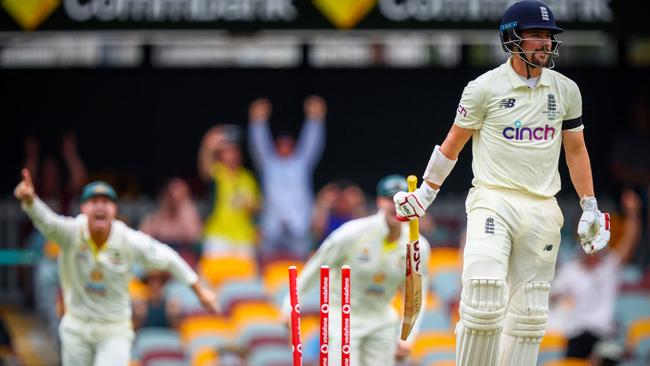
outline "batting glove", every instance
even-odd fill
[[[580,202],[583,212],[579,222],[577,231],[584,251],[588,254],[592,254],[602,249],[608,244],[610,237],[610,218],[609,213],[601,213],[598,209],[595,197],[583,197]]]
[[[424,182],[423,182],[419,188],[412,192],[399,192],[394,195],[393,199],[395,204],[398,220],[403,221],[407,221],[416,219],[424,215],[427,209],[436,197],[439,190],[434,189]]]

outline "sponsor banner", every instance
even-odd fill
[[[41,30],[118,30],[141,29],[215,29],[237,31],[251,31],[267,29],[307,30],[312,29],[496,29],[504,11],[514,0],[1,0],[0,5],[0,31]],[[568,29],[608,29],[616,18],[611,3],[618,0],[547,0],[559,24]]]

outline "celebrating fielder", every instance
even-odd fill
[[[399,191],[407,188],[406,178],[398,175],[390,175],[380,180],[377,186],[377,206],[380,210],[377,214],[347,222],[329,235],[312,258],[308,261],[298,279],[298,293],[302,293],[317,285],[320,265],[327,265],[331,268],[338,268],[345,263],[351,267],[351,336],[350,366],[393,365],[396,358],[406,357],[410,350],[410,345],[417,337],[419,321],[415,326],[408,339],[404,342],[399,340],[400,317],[390,303],[399,289],[403,285],[406,255],[406,244],[409,240],[408,226],[397,220],[394,206],[391,197]],[[340,312],[340,279],[338,272],[334,272],[331,282],[330,332],[329,350],[339,350],[341,345]],[[422,298],[426,299],[426,267],[429,256],[429,242],[420,236],[421,261],[423,277]],[[340,353],[329,351],[329,366],[340,365]],[[283,310],[286,315],[290,310],[289,301],[287,297]]]
[[[581,92],[572,80],[552,70],[559,43],[554,37],[563,29],[556,26],[551,9],[539,1],[521,1],[510,6],[505,12],[500,26],[501,44],[510,55],[507,62],[472,81],[464,89],[454,123],[442,145],[435,147],[424,173],[425,182],[414,193],[400,192],[394,198],[399,216],[411,219],[422,215],[435,198],[441,185],[452,169],[462,148],[472,136],[473,169],[474,177],[466,202],[468,220],[462,279],[463,283],[460,307],[460,320],[456,327],[456,364],[460,366],[534,366],[547,323],[550,282],[553,278],[563,218],[554,196],[561,188],[558,166],[560,150],[563,145],[572,182],[584,210],[577,229],[583,249],[589,254],[602,249],[609,241],[609,215],[599,212],[594,192],[589,157],[583,137]]]
[[[131,307],[128,288],[132,268],[135,263],[143,264],[146,268],[170,271],[177,279],[190,285],[205,308],[214,312],[218,311],[215,294],[197,281],[197,275],[172,249],[141,232],[131,229],[121,221],[115,220],[117,209],[117,195],[111,186],[103,182],[92,182],[84,188],[81,198],[81,214],[74,218],[57,215],[36,196],[29,171],[23,168],[22,179],[13,193],[21,202],[22,208],[45,237],[59,244],[62,252],[59,260],[60,276],[66,310],[59,328],[62,346],[62,360],[64,366],[125,366],[129,364],[131,343],[134,335],[131,320]]]

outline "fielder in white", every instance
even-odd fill
[[[298,293],[301,294],[312,288],[319,286],[319,270],[322,265],[327,265],[332,269],[330,283],[329,366],[337,366],[341,365],[341,316],[340,312],[341,290],[340,267],[347,264],[351,267],[351,366],[394,365],[396,357],[402,359],[408,355],[412,343],[418,335],[419,321],[415,325],[408,339],[403,342],[399,340],[399,332],[401,328],[401,318],[392,305],[392,301],[404,282],[406,245],[409,241],[409,227],[396,219],[396,213],[391,197],[400,190],[407,189],[406,179],[398,175],[389,175],[378,182],[376,203],[379,210],[377,214],[347,222],[329,235],[305,265],[298,278]],[[423,310],[427,293],[427,265],[430,251],[429,242],[420,235],[422,257],[421,261]],[[288,320],[291,311],[288,297],[284,304],[283,311]]]
[[[170,271],[177,279],[190,285],[205,308],[213,312],[218,311],[215,294],[197,281],[197,275],[172,249],[141,232],[130,228],[122,222],[115,219],[117,210],[117,195],[111,186],[103,182],[92,182],[84,188],[81,198],[81,214],[74,218],[57,215],[36,196],[29,171],[23,168],[22,179],[13,193],[21,202],[22,208],[45,237],[58,243],[62,251],[59,259],[60,277],[64,298],[65,312],[59,328],[62,348],[63,366],[125,366],[129,364],[131,344],[134,336],[131,320],[131,304],[128,289],[128,283],[132,276],[131,271],[135,263],[141,263],[145,268]]]
[[[451,171],[462,148],[472,138],[473,167],[474,178],[466,202],[467,222],[467,238],[464,251],[463,284],[460,307],[460,320],[456,327],[456,365],[461,366],[534,366],[547,323],[550,282],[553,278],[563,218],[554,196],[561,188],[558,166],[560,150],[563,145],[572,182],[579,197],[583,213],[578,226],[578,234],[585,252],[592,253],[605,247],[609,239],[609,216],[599,211],[594,193],[590,163],[583,135],[581,95],[577,85],[570,79],[552,70],[559,43],[554,36],[564,30],[556,26],[551,9],[539,1],[521,1],[510,6],[504,14],[500,29],[503,48],[511,54],[507,62],[472,81],[464,89],[455,121],[442,145],[435,147],[424,174],[425,181],[414,193],[400,192],[394,198],[398,214],[405,219],[423,215],[436,196],[442,183]]]

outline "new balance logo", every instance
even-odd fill
[[[485,233],[488,234],[494,234],[495,228],[495,222],[493,217],[488,217],[486,218],[485,227]]]
[[[548,11],[546,7],[540,6],[541,18],[545,21],[549,21],[549,16]]]
[[[544,247],[543,251],[552,251],[553,247],[553,245],[552,244],[548,244]]]
[[[513,108],[515,104],[515,99],[509,98],[505,98],[507,99],[503,99],[498,103],[499,108]]]

